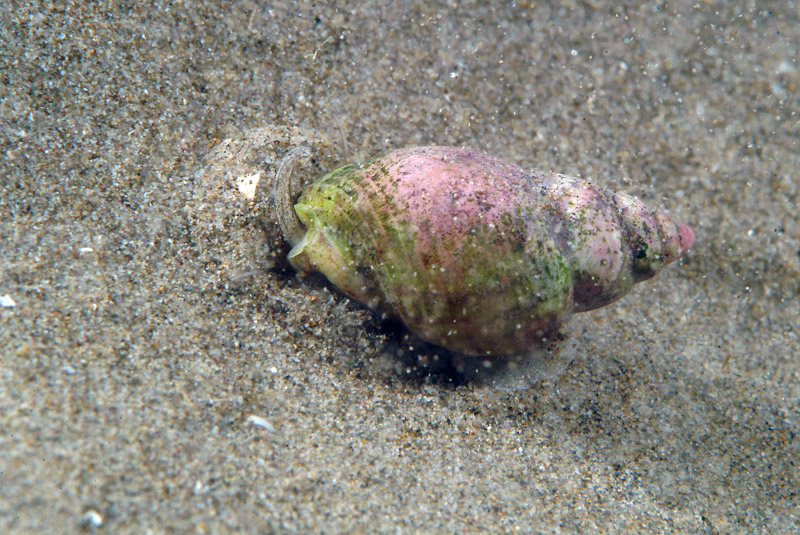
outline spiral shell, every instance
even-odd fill
[[[624,296],[635,283],[649,278],[685,253],[695,239],[691,229],[664,213],[655,213],[635,197],[611,192],[576,178],[537,171],[527,172],[517,166],[473,150],[444,147],[419,147],[393,151],[331,172],[305,190],[294,206],[299,223],[286,223],[285,235],[300,236],[287,258],[300,273],[319,271],[344,293],[374,309],[400,318],[413,333],[428,341],[465,354],[498,355],[519,352],[552,336],[573,313],[601,307]]]

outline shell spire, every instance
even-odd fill
[[[522,351],[552,336],[572,314],[600,307],[624,296],[636,282],[648,279],[688,250],[694,240],[693,230],[666,214],[652,211],[644,203],[629,195],[614,193],[579,179],[539,171],[527,172],[514,165],[473,150],[444,147],[418,147],[394,151],[329,173],[304,191],[293,208],[306,232],[289,253],[289,262],[300,272],[319,271],[344,293],[371,307],[402,319],[411,331],[430,342],[470,355],[499,355]]]
[[[640,200],[630,195],[610,192],[588,182],[558,174],[549,184],[549,200],[562,218],[554,225],[561,237],[560,248],[569,259],[574,289],[575,312],[583,312],[604,306],[627,294],[634,284],[653,277],[667,265],[675,261],[690,248],[696,238],[691,228],[665,213],[652,211]]]

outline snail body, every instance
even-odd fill
[[[575,313],[599,308],[624,296],[636,282],[649,279],[687,250],[695,239],[691,229],[666,214],[653,212],[637,198],[607,191],[580,179],[537,171],[527,172],[519,167],[474,150],[445,147],[418,147],[398,150],[333,171],[307,188],[293,207],[300,222],[281,223],[286,235],[303,236],[294,242],[287,259],[301,273],[318,271],[343,292],[370,307],[401,319],[411,331],[427,341],[469,355],[499,355],[519,352],[553,335]]]

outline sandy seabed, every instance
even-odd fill
[[[774,2],[614,2],[565,0],[548,2],[16,2],[0,9],[0,533],[796,533],[800,532],[800,240],[800,3]],[[393,148],[430,143],[473,147],[527,167],[569,173],[639,197],[693,225],[698,242],[683,260],[614,305],[576,318],[560,345],[517,362],[494,362],[495,371],[414,341],[316,278],[298,278],[285,264],[286,247],[263,193],[283,153],[304,142],[315,156],[298,171],[306,182],[333,168]],[[232,194],[245,179],[255,182],[252,203]]]

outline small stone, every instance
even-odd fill
[[[84,513],[81,518],[81,524],[91,528],[97,528],[101,526],[103,522],[103,518],[95,509],[90,509]]]

